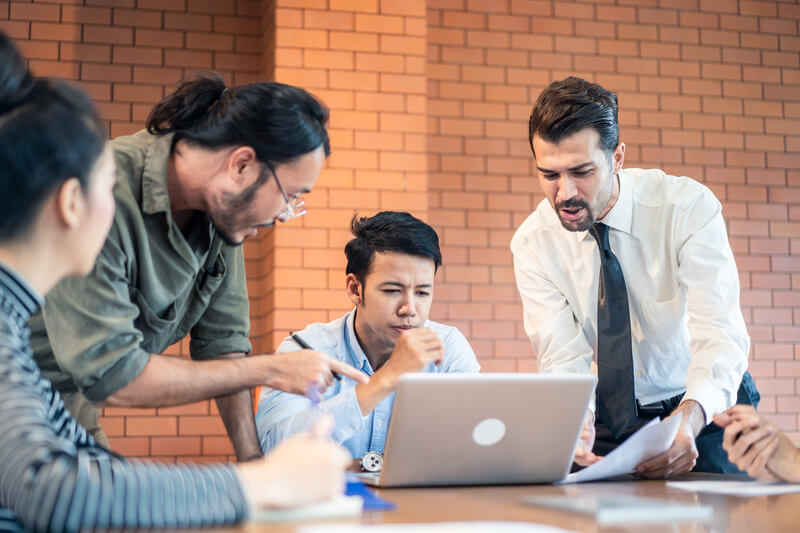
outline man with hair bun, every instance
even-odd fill
[[[529,138],[539,183],[546,197],[517,230],[511,242],[517,284],[524,308],[524,327],[544,372],[598,373],[597,395],[589,411],[575,461],[587,466],[619,445],[641,426],[656,417],[681,416],[679,433],[667,452],[637,466],[641,477],[660,478],[691,471],[738,473],[722,448],[722,429],[712,424],[712,417],[737,403],[757,404],[760,398],[746,367],[750,343],[739,304],[739,278],[724,224],[721,204],[707,187],[690,178],[671,176],[658,169],[623,169],[625,144],[620,141],[616,93],[575,76],[551,83],[539,96],[529,119]]]
[[[427,320],[434,296],[434,276],[442,261],[437,233],[429,225],[405,212],[383,211],[371,217],[353,218],[351,227],[354,237],[345,247],[347,262],[345,282],[347,296],[355,307],[342,317],[326,324],[311,324],[297,334],[302,341],[346,364],[359,369],[371,377],[369,383],[361,384],[348,380],[336,383],[317,399],[321,402],[312,410],[313,399],[264,387],[260,394],[256,417],[262,449],[266,452],[291,435],[303,430],[320,411],[333,415],[335,422],[332,438],[347,448],[355,459],[367,459],[374,465],[375,456],[383,452],[397,381],[407,372],[478,372],[480,368],[473,351],[465,337],[456,328]],[[298,351],[300,347],[295,339],[287,337],[278,348],[279,353]]]
[[[350,459],[343,449],[326,438],[333,420],[324,417],[309,432],[286,441],[266,458],[239,464],[169,464],[146,460],[130,461],[98,445],[69,412],[53,384],[43,377],[32,355],[28,320],[56,284],[67,276],[84,276],[91,271],[111,227],[115,211],[116,167],[113,152],[106,138],[106,126],[83,90],[60,80],[32,77],[11,40],[0,30],[0,278],[0,531],[73,532],[94,530],[198,528],[243,522],[257,507],[283,508],[327,500],[342,492]]]
[[[332,370],[364,382],[366,376],[326,355],[308,350],[292,355],[242,357],[251,351],[243,240],[255,236],[259,230],[304,214],[302,196],[312,190],[330,150],[326,125],[329,111],[303,89],[273,82],[227,88],[219,76],[206,76],[185,82],[151,110],[145,131],[111,140],[117,169],[116,212],[110,233],[89,277],[65,279],[49,295],[42,311],[31,319],[33,349],[42,371],[62,393],[69,408],[101,445],[109,446],[99,422],[99,406],[157,408],[215,398],[239,461],[261,457],[249,389],[262,384],[303,395],[312,387],[323,389],[332,382]],[[169,346],[189,334],[191,360],[159,355]]]

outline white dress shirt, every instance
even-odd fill
[[[356,382],[344,376],[341,381],[336,381],[322,394],[323,398],[316,408],[312,408],[310,400],[304,397],[265,387],[261,389],[256,416],[256,424],[262,450],[266,453],[281,441],[296,433],[308,430],[320,412],[332,414],[336,423],[331,438],[346,447],[354,458],[358,458],[368,451],[383,452],[395,394],[386,397],[366,416],[362,415],[355,391]],[[354,327],[355,310],[327,324],[320,323],[312,324],[297,334],[316,350],[327,354],[372,376],[374,371],[355,334]],[[431,362],[422,372],[462,373],[477,373],[481,369],[470,344],[457,328],[426,320],[424,327],[435,331],[442,339],[445,353],[440,365]],[[288,336],[277,349],[278,354],[302,349]]]
[[[707,419],[733,405],[747,364],[749,338],[739,304],[739,278],[721,212],[721,204],[707,187],[689,178],[670,176],[659,170],[626,169],[619,172],[620,196],[601,222],[609,226],[610,244],[622,267],[629,299],[636,398],[644,405],[686,392],[685,399],[696,400],[703,408]],[[588,231],[570,232],[564,228],[546,198],[518,229],[511,242],[517,284],[524,306],[524,327],[536,353],[540,370],[581,373],[595,371],[597,336],[597,310],[600,258],[597,243]]]

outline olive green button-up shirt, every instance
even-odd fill
[[[225,245],[206,214],[198,214],[184,234],[172,218],[167,185],[167,162],[171,151],[172,135],[157,136],[141,131],[131,136],[121,137],[112,141],[117,166],[116,211],[112,228],[91,274],[85,278],[69,278],[57,285],[47,296],[43,310],[31,319],[32,343],[36,359],[45,376],[63,392],[81,391],[90,401],[99,403],[132,381],[146,366],[151,353],[158,353],[190,333],[190,351],[192,359],[203,360],[234,352],[250,352],[249,331],[249,309],[242,247]]]

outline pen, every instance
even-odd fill
[[[313,350],[313,348],[302,339],[299,335],[295,333],[290,331],[290,336],[301,348],[306,349]],[[331,372],[333,376],[337,381],[341,381],[342,377],[338,372],[332,370]]]

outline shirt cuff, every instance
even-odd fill
[[[93,403],[103,402],[110,396],[133,381],[144,369],[148,363],[150,358],[150,353],[137,347],[136,349],[121,357],[113,366],[103,373],[100,378],[96,379],[95,383],[89,386],[79,386],[83,395]]]
[[[719,389],[712,384],[707,382],[701,382],[697,383],[687,383],[687,390],[682,400],[694,400],[701,406],[704,411],[707,426],[713,421],[714,414],[723,412],[731,406],[727,405],[723,394]]]
[[[190,339],[190,352],[192,360],[206,360],[213,359],[221,355],[239,352],[249,354],[252,350],[252,346],[247,336],[236,335],[211,341],[203,341]]]

